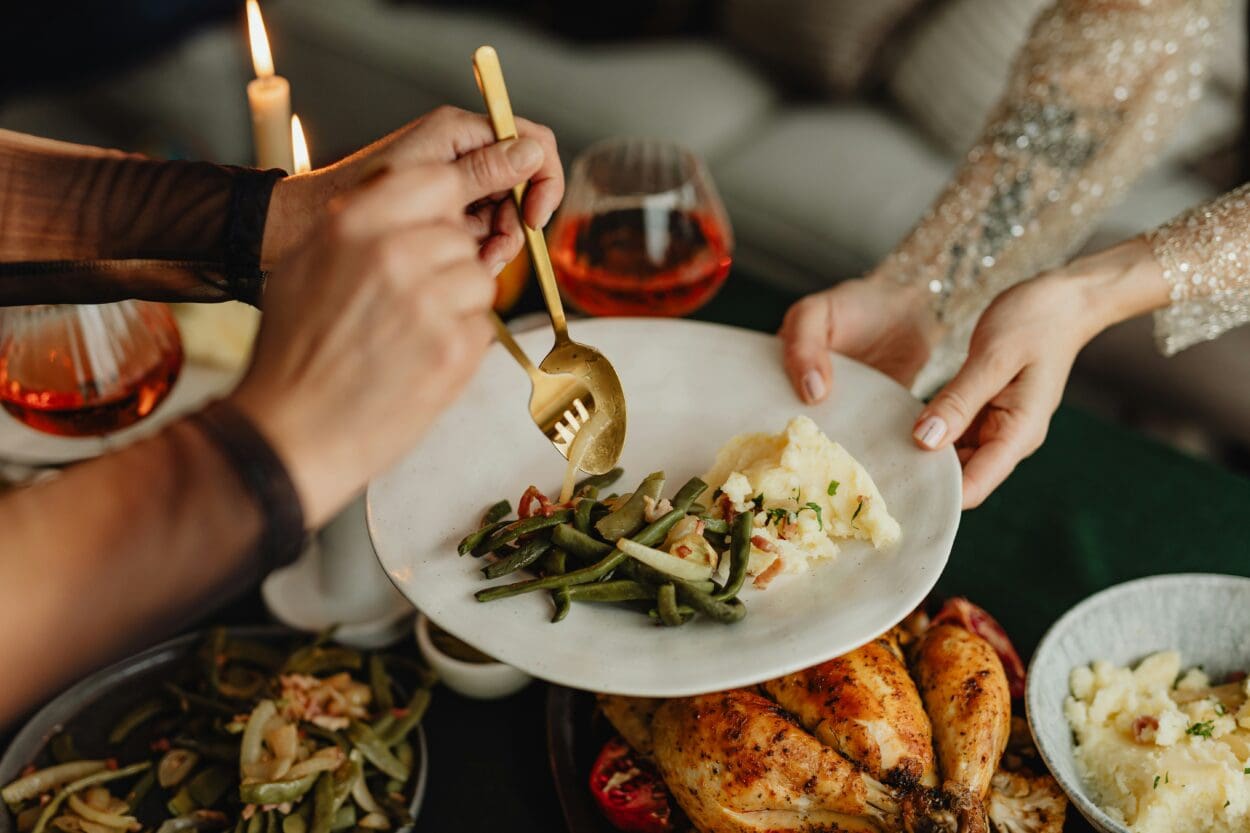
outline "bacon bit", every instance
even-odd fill
[[[214,655],[214,662],[219,669],[225,666],[227,661],[227,656],[223,653],[219,653]]]
[[[392,716],[398,719],[406,717],[410,711],[406,708],[402,707],[392,707],[391,712]]]
[[[784,539],[789,539],[797,535],[800,530],[797,523],[787,521],[781,525],[778,531],[779,536]]]
[[[518,519],[526,519],[539,514],[547,518],[564,505],[556,504],[547,496],[535,486],[531,485],[523,494],[518,503]],[[533,508],[536,501],[537,509]]]
[[[106,768],[111,771],[115,771],[120,767],[116,758],[108,758],[106,761]]]
[[[725,522],[732,523],[738,514],[739,514],[735,508],[733,502],[726,494],[722,493],[716,500],[716,504],[720,509]]]
[[[250,820],[255,813],[257,808],[254,804],[247,804],[240,813],[243,820]]]
[[[29,764],[20,771],[20,775],[23,777],[30,775],[37,771],[37,767],[33,763]]]
[[[41,807],[46,805],[51,801],[52,797],[51,793],[44,793],[39,796],[39,804]]]
[[[1158,719],[1152,716],[1147,715],[1138,717],[1134,722],[1132,726],[1133,734],[1136,741],[1140,743],[1149,743],[1154,741],[1159,725]]]
[[[153,751],[166,752],[170,750],[171,746],[170,740],[167,738],[160,738],[150,744],[150,749]]]
[[[751,544],[758,549],[764,552],[775,553],[777,550],[774,542],[760,535],[756,535],[751,538]]]
[[[783,569],[783,558],[777,557],[767,568],[754,579],[753,583],[756,588],[761,589],[765,589],[768,585]]]
[[[692,551],[690,547],[685,545],[679,545],[676,549],[674,554],[682,558],[687,558],[691,555]]]
[[[705,530],[706,526],[705,522],[701,519],[696,521],[695,527],[693,533],[695,535],[702,535]]]
[[[1244,681],[1247,677],[1247,672],[1243,671],[1236,671],[1228,674],[1225,679],[1225,683],[1234,683]]]

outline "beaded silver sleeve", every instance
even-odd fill
[[[1226,16],[1228,0],[1058,0],[1039,16],[1014,66],[1005,91],[980,138],[946,189],[879,269],[902,283],[924,286],[932,296],[934,311],[948,332],[916,387],[929,389],[959,368],[972,327],[987,304],[1007,287],[1067,260],[1091,235],[1098,217],[1156,157],[1190,103],[1200,97],[1208,56],[1215,45],[1215,24]]]
[[[1182,215],[1148,235],[1152,250],[1170,287],[1171,305],[1155,313],[1155,333],[1160,350],[1169,356],[1198,342],[1215,338],[1231,328],[1250,322],[1250,185],[1243,186]]]

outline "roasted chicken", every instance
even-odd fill
[[[739,689],[700,697],[669,700],[656,712],[652,727],[656,761],[661,775],[690,819],[703,833],[760,833],[764,831],[874,831],[899,828],[898,803],[884,786],[799,727],[777,704],[753,690]]]
[[[915,679],[926,710],[932,722],[935,748],[943,779],[942,790],[949,797],[960,822],[958,829],[972,833],[988,830],[984,805],[995,772],[1006,748],[1011,731],[1011,702],[1006,675],[994,649],[982,638],[957,625],[939,624],[929,628],[916,646],[913,664]]]
[[[931,726],[915,686],[911,682],[895,633],[891,632],[858,649],[817,666],[764,683],[763,690],[820,740],[887,784],[906,791],[918,785],[933,787],[938,783]]]
[[[675,800],[701,833],[754,833],[860,831],[925,833],[1060,833],[1068,802],[1051,776],[1029,773],[1025,760],[1037,761],[1023,727],[1013,734],[1008,679],[995,647],[984,638],[957,624],[916,619],[911,630],[895,630],[841,657],[751,688],[667,701],[600,696],[601,710],[638,753],[652,758]]]

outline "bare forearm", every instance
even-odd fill
[[[154,438],[112,455],[77,466],[52,482],[7,494],[0,501],[0,526],[5,532],[0,559],[0,631],[11,635],[0,644],[0,663],[7,680],[0,688],[0,726],[84,671],[141,643],[152,641],[203,609],[206,598],[234,591],[257,576],[250,558],[261,529],[260,515],[239,478],[209,440],[196,427],[180,422]]]

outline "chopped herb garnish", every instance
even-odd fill
[[[807,508],[813,511],[818,521],[819,527],[823,531],[823,524],[822,511],[820,506],[813,502],[808,502],[804,508]]]
[[[763,508],[764,497],[761,492],[755,496],[752,501],[756,506],[758,508]]]
[[[840,484],[839,481],[831,480],[828,485],[827,489],[827,493],[830,497],[836,495],[838,488]]]
[[[852,516],[851,521],[853,522],[858,516],[862,510],[865,503],[865,497],[861,496],[858,503],[857,508]]]
[[[1243,774],[1250,775],[1250,767],[1246,767],[1243,771]]]
[[[795,514],[789,510],[781,507],[775,507],[764,512],[769,522],[778,525],[785,521],[793,521]]]
[[[1231,801],[1230,800],[1226,800],[1224,807],[1225,808],[1226,808],[1230,805]]]
[[[1204,721],[1195,723],[1188,727],[1186,733],[1193,736],[1197,736],[1205,738],[1211,738],[1214,728],[1214,721]]]
[[[1153,786],[1152,789],[1157,789],[1158,786],[1160,781],[1160,776],[1156,775],[1153,782]]]
[[[1165,772],[1165,778],[1164,783],[1169,785],[1170,781],[1170,772]]]

